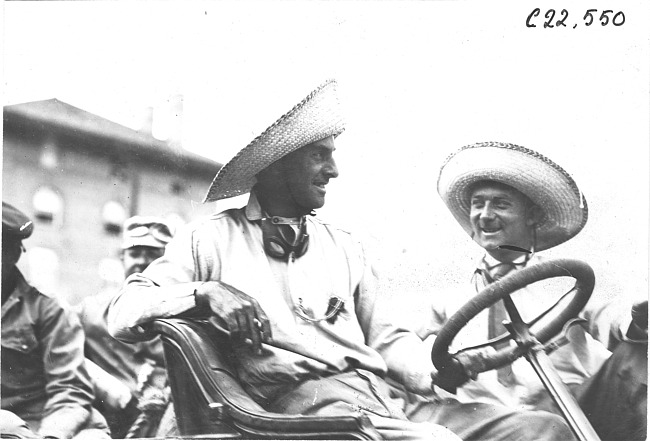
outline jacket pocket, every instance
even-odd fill
[[[17,327],[2,330],[2,339],[1,343],[3,350],[6,349],[13,350],[25,355],[31,355],[38,347],[38,343],[32,327],[28,323]]]

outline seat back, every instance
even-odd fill
[[[266,411],[247,394],[239,382],[233,365],[234,357],[230,347],[228,336],[219,332],[205,320],[176,318],[172,319],[157,319],[151,323],[150,330],[160,335],[163,342],[166,364],[180,436],[193,436],[208,435],[212,438],[333,439],[382,439],[365,415],[334,417],[323,417],[279,414]]]

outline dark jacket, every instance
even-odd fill
[[[13,412],[24,420],[42,436],[53,436],[59,438],[71,438],[87,423],[91,415],[91,406],[94,398],[92,385],[84,364],[84,334],[78,319],[73,312],[63,308],[57,300],[41,293],[27,283],[16,268],[18,279],[16,287],[2,307],[2,321],[1,408]]]
[[[647,328],[645,336],[635,339],[623,334],[622,329],[616,321],[610,334],[610,346],[613,350],[612,355],[597,373],[581,386],[581,390],[578,395],[580,405],[602,440],[615,440],[642,441],[647,439],[647,409],[648,355]]]

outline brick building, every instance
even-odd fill
[[[177,225],[208,215],[215,209],[214,204],[202,204],[203,197],[220,164],[184,150],[173,143],[159,141],[149,134],[133,130],[55,99],[4,106],[3,184],[2,193],[3,200],[16,206],[34,219],[36,232],[25,243],[28,252],[20,259],[19,266],[29,281],[41,289],[74,304],[84,297],[106,289],[114,289],[122,283],[123,276],[119,255],[122,222],[131,215],[161,215]]]

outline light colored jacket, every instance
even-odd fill
[[[135,341],[146,337],[138,326],[157,317],[169,317],[195,308],[194,290],[204,281],[222,281],[255,298],[267,315],[271,323],[273,339],[261,356],[244,351],[238,354],[238,375],[250,394],[262,403],[304,380],[362,368],[381,376],[390,375],[409,389],[423,393],[431,393],[430,373],[433,368],[419,337],[412,332],[392,326],[389,311],[380,311],[377,300],[378,282],[363,246],[351,234],[312,217],[307,218],[309,249],[302,257],[286,262],[267,257],[264,251],[262,233],[259,221],[263,216],[254,192],[246,207],[217,214],[178,233],[166,249],[165,256],[151,264],[143,273],[129,276],[122,291],[110,307],[108,317],[109,331],[117,338],[126,341]],[[313,324],[298,317],[294,311],[300,300],[312,317],[324,317],[331,295],[344,300],[344,307],[333,323],[322,321]]]

